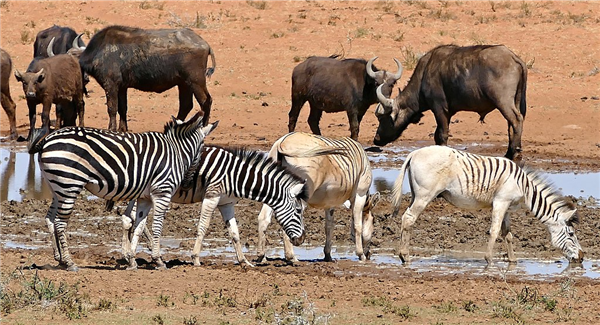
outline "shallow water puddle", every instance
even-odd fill
[[[563,195],[571,195],[575,197],[580,197],[589,198],[590,196],[597,199],[600,198],[600,172],[591,172],[589,173],[542,173],[556,188],[560,190]],[[391,191],[396,180],[400,173],[399,169],[372,169],[373,179],[370,192],[381,191]],[[411,192],[407,181],[406,176],[403,183],[403,193]]]
[[[0,200],[5,201],[10,200],[21,201],[25,199],[51,199],[51,192],[47,184],[42,178],[36,157],[25,152],[25,147],[14,147],[10,148],[2,147],[0,151]],[[565,195],[570,195],[587,198],[591,196],[595,198],[600,198],[600,172],[590,173],[543,173]],[[401,164],[395,169],[373,169],[373,181],[370,192],[379,191],[390,191],[398,175]],[[386,148],[386,151],[390,151],[407,154],[417,148],[407,147],[397,147],[395,148]],[[382,155],[378,153],[368,153],[372,162]],[[406,179],[403,185],[403,192],[407,194],[409,190]],[[404,160],[407,155],[401,155],[396,158]],[[89,199],[95,199],[92,195]]]

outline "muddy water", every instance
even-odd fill
[[[0,200],[5,201],[10,200],[21,201],[25,198],[36,199],[51,199],[51,191],[41,176],[36,157],[25,152],[25,147],[21,147],[0,148]],[[588,173],[543,173],[564,195],[587,198],[589,197],[600,198],[600,172],[592,172]],[[378,191],[391,191],[395,180],[399,174],[399,170],[402,162],[408,153],[417,148],[407,147],[386,148],[388,154],[376,153],[369,153],[370,160],[374,163],[385,161],[398,161],[398,168],[392,169],[373,168],[373,183],[371,187],[371,192]],[[409,191],[406,179],[403,186],[404,194]]]

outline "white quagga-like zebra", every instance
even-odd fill
[[[219,209],[232,238],[237,258],[240,265],[254,266],[246,259],[243,253],[237,224],[234,213],[234,205],[241,198],[245,198],[268,204],[274,209],[276,218],[294,245],[299,245],[303,242],[305,235],[302,214],[306,197],[305,182],[300,178],[264,154],[259,152],[242,149],[231,149],[214,146],[207,146],[203,148],[199,167],[193,175],[191,189],[180,188],[171,199],[173,203],[188,204],[202,202],[201,214],[197,231],[197,236],[192,256],[194,265],[199,266],[200,261],[199,257],[203,239],[209,225],[210,219],[215,209]],[[135,250],[137,243],[128,243],[132,230],[130,218],[124,217],[124,231],[129,230],[129,234],[124,233],[124,250]],[[333,150],[327,149],[320,154],[327,154]],[[126,210],[126,216],[132,216],[130,212]],[[129,211],[133,208],[130,202]]]
[[[217,125],[216,123],[202,127],[202,116],[200,112],[186,122],[174,119],[164,126],[164,133],[150,132],[135,134],[89,128],[75,127],[63,128],[43,138],[39,130],[29,142],[29,153],[39,152],[38,160],[43,177],[47,180],[53,193],[53,200],[46,216],[46,221],[53,240],[55,259],[69,270],[74,271],[78,269],[69,254],[65,232],[68,220],[78,195],[84,188],[98,197],[113,201],[122,200],[137,200],[138,210],[138,219],[145,219],[150,208],[154,207],[152,259],[160,267],[164,267],[160,254],[160,238],[164,216],[168,208],[172,194],[179,186],[191,164],[198,161],[204,139]]]
[[[505,158],[482,156],[464,152],[443,146],[431,146],[416,150],[409,154],[401,169],[393,190],[394,216],[397,212],[401,203],[403,179],[407,173],[412,195],[412,202],[402,216],[400,258],[405,262],[409,262],[409,250],[410,230],[417,218],[433,199],[440,196],[457,207],[471,209],[492,208],[492,221],[489,240],[485,258],[488,263],[492,263],[493,246],[500,232],[506,243],[509,262],[515,262],[512,244],[513,237],[510,228],[509,208],[516,208],[524,203],[547,228],[553,245],[561,250],[570,262],[581,263],[584,254],[574,233],[573,224],[578,221],[578,214],[573,204],[568,202],[536,172],[522,169],[515,163]]]
[[[344,138],[337,140],[311,134],[299,132],[293,132],[282,137],[276,141],[269,152],[269,156],[276,160],[307,181],[308,191],[308,198],[307,202],[311,207],[324,209],[326,220],[326,243],[324,248],[325,260],[331,262],[331,239],[334,226],[333,209],[340,206],[349,200],[353,216],[353,226],[351,232],[355,242],[357,256],[363,261],[370,257],[369,247],[373,230],[373,218],[371,211],[379,198],[379,192],[374,195],[368,195],[372,179],[372,174],[369,161],[360,143],[349,138]],[[272,210],[268,205],[263,205],[258,221],[258,260],[262,262],[265,258],[265,232],[271,220]],[[285,257],[288,261],[296,261],[293,250],[288,238],[284,235],[284,243]],[[328,148],[341,150],[339,154],[319,155],[313,154]]]

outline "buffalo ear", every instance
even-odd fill
[[[19,82],[23,82],[22,74],[16,69],[15,70],[14,74],[15,76],[17,81]]]
[[[45,73],[43,67],[37,74],[37,82],[41,82],[43,81],[45,77]]]

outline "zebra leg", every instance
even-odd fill
[[[501,229],[502,223],[506,214],[507,210],[510,205],[510,202],[500,201],[493,201],[492,206],[492,223],[490,229],[490,236],[487,250],[485,258],[489,266],[492,264],[493,256],[493,247]]]
[[[263,205],[260,212],[258,218],[258,239],[257,256],[256,263],[262,263],[266,262],[266,256],[265,252],[266,242],[266,231],[269,224],[270,224],[273,213],[273,211],[268,205],[264,204]]]
[[[132,255],[131,248],[131,241],[133,233],[133,223],[135,220],[135,213],[134,209],[135,205],[135,200],[129,201],[129,203],[124,214],[121,215],[123,232],[122,230],[122,254],[125,259]]]
[[[402,222],[400,234],[400,246],[398,254],[403,263],[410,263],[409,249],[409,245],[411,233],[411,228],[415,223],[417,218],[431,201],[436,197],[438,193],[435,193],[435,195],[431,195],[420,197],[418,193],[414,192],[413,195],[413,201],[407,209],[402,216]]]
[[[45,218],[46,223],[51,236],[53,249],[54,258],[56,261],[61,262],[61,256],[59,248],[57,243],[57,239],[55,231],[55,220],[57,213],[58,198],[53,197],[52,203],[48,210],[47,214]]]
[[[130,245],[128,249],[126,249],[127,253],[125,257],[129,264],[126,270],[134,270],[138,268],[137,263],[135,260],[135,255],[137,248],[140,236],[143,231],[147,230],[146,225],[147,217],[152,206],[152,201],[145,199],[138,199],[137,202],[130,215],[131,215],[134,222],[134,226],[129,230],[128,235],[130,239]],[[153,243],[153,239],[151,235],[149,239],[151,243],[149,246],[154,250]],[[127,210],[129,209],[133,201],[129,203]]]
[[[356,255],[359,257],[360,261],[365,261],[366,257],[364,252],[363,241],[363,221],[362,217],[363,209],[367,199],[367,195],[361,195],[357,194],[354,199],[352,206],[353,223],[354,231],[354,236],[356,251]]]
[[[510,217],[508,213],[507,213],[504,218],[501,227],[501,234],[505,241],[506,246],[507,250],[508,258],[509,263],[515,263],[516,259],[514,255],[513,246],[513,236],[510,230]]]
[[[331,256],[331,249],[332,245],[331,240],[334,227],[335,226],[334,221],[333,213],[334,209],[330,208],[331,209],[325,209],[325,220],[326,218],[325,228],[326,240],[324,250],[324,261],[328,262],[332,262],[333,260]]]
[[[194,266],[200,266],[200,254],[202,247],[202,242],[209,225],[211,217],[219,202],[220,198],[219,196],[211,197],[206,198],[206,195],[202,203],[201,214],[200,219],[198,223],[197,236],[193,250],[192,257]]]
[[[245,266],[254,267],[246,258],[243,253],[241,244],[240,240],[239,231],[236,220],[234,214],[234,203],[229,203],[227,204],[218,206],[219,210],[221,213],[224,221],[228,226],[228,230],[232,240],[236,254],[237,259],[241,267]]]

